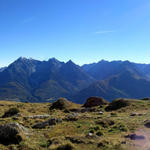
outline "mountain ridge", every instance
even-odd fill
[[[110,61],[102,60],[97,63],[87,64],[81,66],[77,65],[71,60],[64,62],[59,61],[55,58],[51,58],[46,61],[41,61],[30,58],[20,57],[12,63],[7,67],[0,71],[0,99],[5,100],[16,100],[20,101],[41,102],[49,100],[56,99],[59,97],[65,97],[75,102],[82,103],[86,100],[85,99],[91,96],[98,96],[103,97],[111,101],[112,100],[117,97],[137,98],[145,97],[150,97],[150,91],[148,90],[150,86],[150,64],[143,64],[135,63],[128,61]],[[136,92],[141,93],[136,97]]]

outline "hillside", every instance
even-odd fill
[[[60,99],[57,104],[43,103],[27,103],[0,101],[0,115],[1,119],[0,126],[0,149],[9,150],[69,150],[132,150],[147,150],[149,147],[150,131],[149,129],[150,101],[148,100],[118,99],[109,104],[109,103],[88,108],[70,102],[65,99]]]

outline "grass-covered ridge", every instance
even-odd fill
[[[120,99],[118,99],[109,104],[88,108],[83,107],[81,105],[70,103],[71,106],[61,109],[50,109],[53,104],[47,103],[24,103],[4,101],[0,101],[0,125],[10,124],[15,123],[19,123],[19,136],[21,136],[21,141],[19,141],[19,144],[0,144],[0,149],[9,150],[17,149],[22,150],[69,150],[132,150],[145,150],[149,148],[150,130],[148,124],[150,113],[150,100],[141,100],[121,99],[121,102],[127,102],[128,104],[116,109],[111,110],[106,108],[108,108],[118,101],[120,105]],[[41,128],[32,128],[37,125],[42,124]],[[7,115],[7,117],[3,117],[6,113],[11,112],[11,115]]]

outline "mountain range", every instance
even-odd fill
[[[52,58],[47,61],[42,61],[20,57],[15,61],[7,67],[0,69],[0,99],[3,100],[28,101],[31,102],[41,102],[54,100],[60,97],[65,97],[75,102],[80,103],[84,103],[87,98],[91,96],[99,96],[104,98],[110,101],[114,99],[119,97],[132,98],[137,98],[150,97],[150,64],[140,64],[127,61],[111,61],[111,62],[103,60],[99,61],[98,63],[86,64],[82,66],[77,65],[70,60],[67,62],[62,62],[54,58]]]

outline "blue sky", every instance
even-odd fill
[[[31,57],[35,59],[46,60],[52,57],[55,57],[61,61],[65,61],[72,59],[75,63],[80,64],[96,62],[102,59],[111,60],[127,60],[144,63],[150,63],[150,0],[0,0],[0,53],[1,51],[0,60],[0,66],[5,66],[9,64],[19,57],[22,56],[27,57]]]

